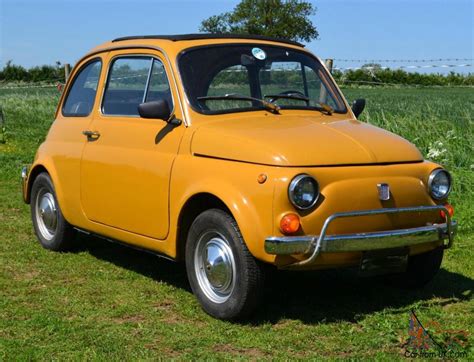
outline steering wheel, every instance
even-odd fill
[[[301,91],[295,90],[286,90],[288,91],[284,91],[277,94],[280,95],[296,95],[300,96],[304,98],[307,98],[307,96],[303,93]],[[269,98],[269,102],[272,103],[273,103],[278,99],[274,98]],[[303,98],[302,101],[305,101]]]
[[[306,98],[306,95],[300,91],[294,90],[287,90],[289,91],[280,92],[279,95],[286,95],[295,94]]]

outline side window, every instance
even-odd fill
[[[151,57],[124,57],[114,60],[110,69],[106,88],[103,99],[102,110],[103,114],[110,115],[125,115],[138,116],[138,105],[144,102],[147,84],[151,63]]]
[[[171,92],[170,87],[164,66],[159,60],[153,59],[153,67],[150,76],[149,84],[146,98],[146,102],[155,101],[160,99],[164,99],[168,102],[170,109],[173,109],[173,104]]]
[[[98,59],[92,61],[86,65],[79,71],[72,84],[63,105],[62,112],[64,116],[77,117],[81,117],[88,116],[92,110],[94,103],[102,62]]]

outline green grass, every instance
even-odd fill
[[[409,310],[414,309],[439,342],[447,341],[453,330],[473,332],[474,320],[472,293],[474,283],[473,248],[473,139],[474,93],[467,89],[345,89],[349,98],[365,97],[369,101],[363,119],[398,133],[417,144],[425,156],[436,147],[442,151],[437,157],[453,172],[456,183],[452,199],[462,228],[453,248],[446,253],[442,271],[424,290],[412,291],[394,289],[375,279],[357,279],[352,270],[329,271],[305,274],[278,273],[270,280],[266,289],[264,306],[247,322],[234,324],[213,319],[202,312],[187,283],[184,266],[92,237],[80,236],[80,248],[71,253],[56,254],[42,249],[33,235],[28,206],[21,203],[19,171],[22,164],[30,162],[38,145],[43,139],[52,120],[58,94],[55,90],[21,90],[0,90],[0,103],[6,114],[7,144],[0,144],[0,360],[25,359],[108,359],[205,358],[256,358],[364,357],[390,359],[403,359],[404,344],[408,338]],[[470,335],[461,350],[472,360],[474,352]],[[439,332],[431,321],[438,322],[445,332]]]

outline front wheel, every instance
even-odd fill
[[[191,227],[187,238],[186,249],[186,267],[189,282],[194,293],[205,311],[212,316],[221,319],[240,319],[250,314],[260,302],[263,292],[264,274],[263,267],[250,253],[245,244],[235,220],[227,213],[218,209],[212,209],[204,212],[196,218]]]

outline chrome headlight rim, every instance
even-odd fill
[[[437,168],[431,172],[429,177],[428,180],[428,191],[430,196],[435,200],[441,200],[446,199],[449,195],[452,189],[453,184],[452,183],[452,177],[450,173],[450,172],[443,168]],[[449,181],[449,187],[447,191],[443,196],[439,197],[433,194],[432,184],[437,175],[442,172],[446,174]]]
[[[288,190],[288,197],[291,203],[296,209],[301,210],[308,210],[313,208],[319,199],[320,195],[320,190],[318,181],[313,177],[307,174],[299,174],[294,177],[290,183]],[[300,205],[298,205],[294,198],[294,192],[298,183],[304,179],[309,178],[314,182],[315,186],[315,194],[314,199],[310,205],[303,207]]]

